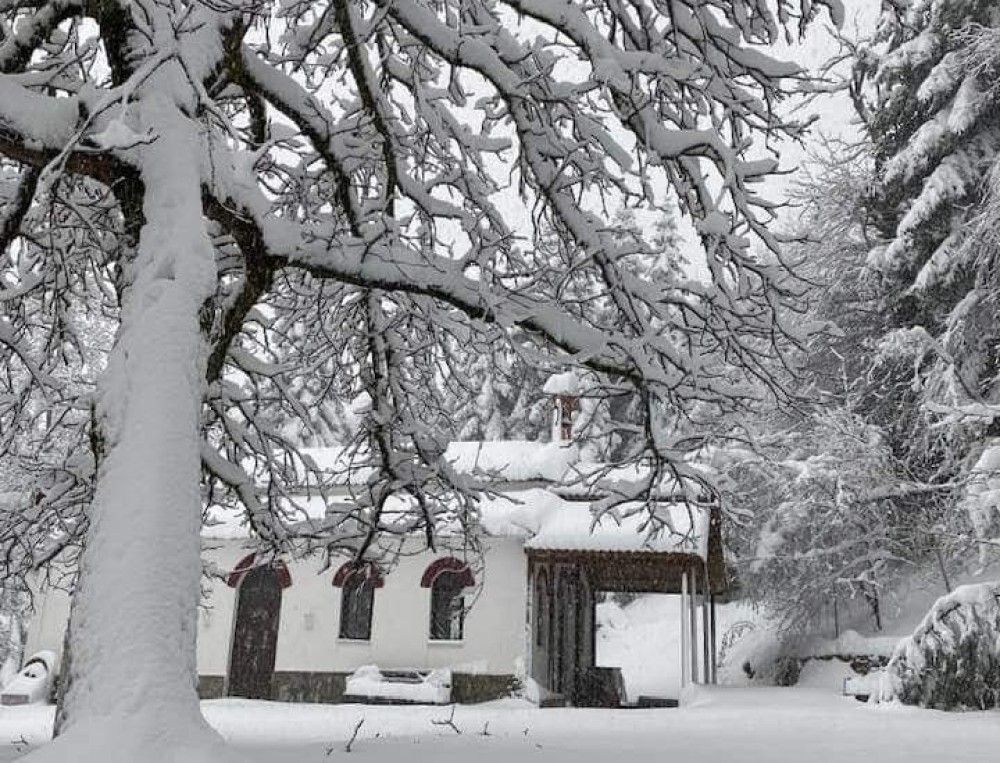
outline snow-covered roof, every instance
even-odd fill
[[[457,472],[469,475],[481,474],[485,476],[495,476],[499,481],[514,482],[542,480],[556,482],[563,480],[568,474],[571,468],[579,459],[579,450],[575,444],[564,442],[552,442],[548,443],[518,440],[502,441],[459,441],[450,443],[443,456]]]
[[[443,457],[460,474],[480,477],[485,481],[506,482],[545,481],[556,482],[564,479],[572,466],[579,460],[579,448],[572,443],[560,442],[549,443],[523,440],[499,441],[457,441],[449,443]],[[351,454],[343,448],[338,447],[302,448],[302,455],[311,459],[317,468],[325,474],[327,485],[363,485],[372,473],[371,467],[351,465]],[[355,460],[363,464],[362,457]]]
[[[478,502],[476,512],[479,525],[488,537],[522,539],[526,548],[537,550],[561,550],[627,552],[685,553],[706,557],[708,548],[708,511],[677,504],[656,503],[655,514],[667,527],[651,535],[648,526],[649,514],[640,504],[627,504],[595,520],[590,502],[564,499],[548,488],[536,487],[483,495]],[[203,528],[202,537],[207,540],[236,540],[250,538],[250,529],[241,510],[214,508],[211,515],[211,522]],[[314,497],[296,499],[296,506],[302,522],[321,521],[325,518],[330,500]],[[383,521],[389,521],[393,512],[405,516],[408,498],[394,495],[386,505]],[[438,531],[446,536],[452,529],[445,519]],[[333,500],[343,503],[350,498],[339,497]],[[460,526],[456,523],[453,532],[460,532]]]
[[[575,370],[562,373],[550,376],[543,387],[543,393],[549,395],[580,395],[583,386]]]
[[[523,539],[526,548],[538,550],[681,553],[694,554],[707,557],[708,546],[709,514],[707,510],[680,504],[656,503],[654,511],[662,529],[651,534],[649,524],[649,511],[640,503],[624,504],[596,519],[590,502],[564,499],[548,488],[530,488],[483,497],[478,504],[478,522],[486,534],[495,537],[513,537]]]
[[[596,496],[627,491],[641,483],[646,475],[645,466],[608,469],[606,465],[581,462],[578,445],[563,442],[507,441],[460,441],[450,443],[443,456],[458,473],[477,478],[478,482],[489,485],[489,492],[480,496],[476,511],[480,527],[488,536],[520,538],[529,549],[678,553],[707,555],[709,512],[665,500],[673,483],[659,486],[664,501],[654,504],[658,530],[653,530],[648,511],[639,503],[625,504],[595,520],[591,505]],[[327,477],[326,486],[362,486],[371,472],[367,467],[350,467],[350,454],[342,448],[311,448],[302,450]],[[328,490],[325,499],[315,492],[281,504],[295,522],[322,522],[332,503],[351,503],[350,491]],[[205,539],[228,540],[251,537],[243,512],[232,509],[214,509],[202,534]],[[397,514],[406,526],[412,499],[394,494],[385,506],[381,520],[389,526]],[[445,510],[439,517],[438,533],[459,532],[463,525]]]
[[[201,537],[206,540],[237,540],[250,538],[251,534],[245,511],[241,507],[224,506],[213,506],[208,513],[208,521],[202,525]],[[315,494],[308,496],[297,496],[293,506],[287,501],[282,501],[282,507],[290,519],[302,522],[320,522],[326,518],[328,507],[332,501],[337,500],[343,502],[344,498],[330,499]]]
[[[677,553],[695,554],[707,559],[709,516],[706,510],[679,504],[655,504],[654,513],[664,524],[651,534],[649,511],[639,504],[626,504],[595,519],[589,503],[564,502],[564,505],[549,511],[541,518],[538,531],[525,541],[526,548],[537,550],[559,550]]]
[[[326,483],[335,485],[364,484],[372,473],[371,467],[352,465],[352,453],[344,447],[327,447],[302,448],[300,452],[302,456],[311,459],[316,469],[324,473]],[[363,463],[363,458],[357,458],[357,463]]]

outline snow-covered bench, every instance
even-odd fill
[[[451,700],[451,671],[446,669],[434,670],[403,669],[389,670],[380,670],[377,666],[369,665],[357,669],[346,681],[344,701],[371,704],[449,704]]]

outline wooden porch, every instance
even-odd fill
[[[599,592],[657,593],[679,595],[678,615],[681,626],[680,653],[674,656],[664,654],[664,659],[680,659],[681,686],[717,683],[717,658],[716,597],[725,591],[727,585],[717,516],[710,521],[707,554],[675,552],[528,548],[529,612],[529,674],[548,694],[541,699],[543,705],[568,704],[578,706],[623,707],[626,694],[619,669],[596,666],[596,607]],[[641,697],[636,704],[647,706],[676,706],[677,697]]]

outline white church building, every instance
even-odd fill
[[[545,703],[614,706],[623,700],[620,674],[613,666],[596,666],[595,608],[601,592],[681,593],[682,653],[663,658],[680,660],[685,681],[715,681],[715,597],[724,590],[725,580],[718,512],[685,504],[662,504],[656,509],[675,529],[649,538],[640,516],[607,515],[594,524],[590,500],[563,486],[581,468],[578,449],[570,442],[501,442],[452,443],[446,454],[457,470],[497,475],[479,509],[483,540],[475,557],[459,550],[428,551],[420,539],[405,540],[388,569],[373,561],[358,569],[349,563],[324,569],[318,557],[271,559],[256,554],[252,535],[238,519],[225,517],[203,529],[204,561],[222,574],[206,577],[198,634],[199,690],[203,697],[234,696],[288,701],[336,702],[354,698],[350,679],[360,667],[379,666],[360,673],[410,683],[435,670],[447,701],[476,702],[507,695],[518,685]],[[69,611],[69,594],[55,587],[37,591],[26,651],[61,650]],[[306,503],[317,520],[325,516],[325,503],[313,499]],[[335,452],[312,451],[317,464],[339,457]]]

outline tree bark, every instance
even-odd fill
[[[99,469],[86,544],[82,553],[69,642],[72,657],[61,715],[61,734],[56,741],[28,758],[33,761],[219,761],[228,755],[221,740],[201,718],[197,695],[196,632],[200,577],[200,417],[207,350],[200,322],[202,308],[215,292],[217,278],[213,251],[202,218],[196,125],[154,87],[142,99],[139,112],[144,123],[157,132],[157,140],[146,150],[143,163],[144,217],[137,255],[126,276],[121,329],[100,387],[98,417],[106,453]]]

